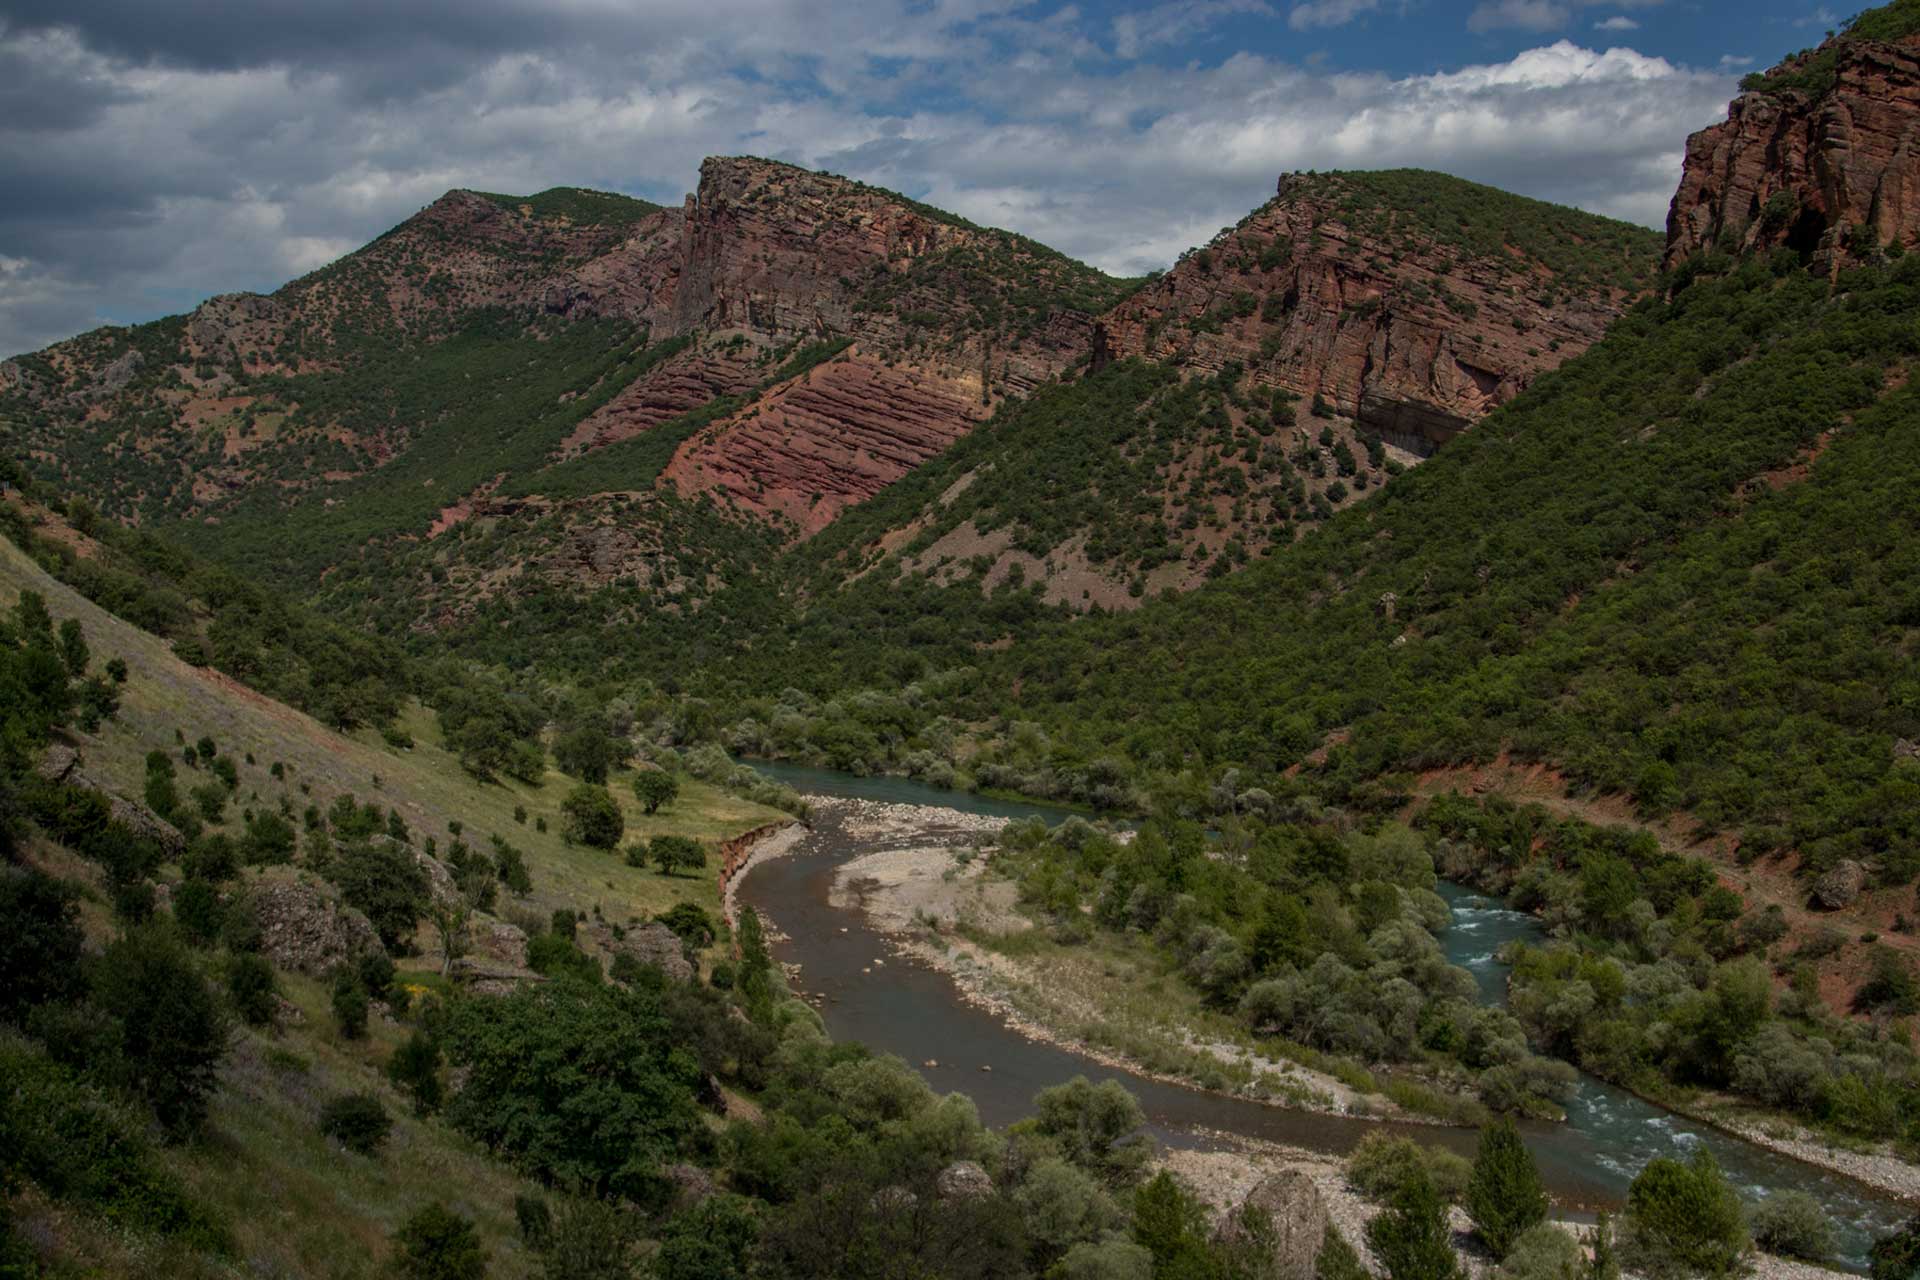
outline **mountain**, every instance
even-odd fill
[[[1726,120],[1689,138],[1684,175],[1669,215],[1667,265],[1720,246],[1756,252],[1782,246],[1811,257],[1817,266],[1837,272],[1844,264],[1871,258],[1880,246],[1906,245],[1920,235],[1920,191],[1913,172],[1915,124],[1920,115],[1920,7],[1908,1],[1864,12],[1821,43],[1745,80]]]

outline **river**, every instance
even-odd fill
[[[917,1066],[935,1089],[971,1095],[986,1123],[1000,1127],[1030,1114],[1036,1092],[1077,1075],[1119,1080],[1138,1098],[1156,1138],[1178,1145],[1207,1146],[1206,1131],[1222,1131],[1321,1152],[1345,1154],[1370,1130],[1403,1132],[1471,1156],[1477,1136],[1469,1130],[1316,1114],[1219,1095],[1137,1076],[1021,1035],[992,1014],[961,1000],[945,974],[900,960],[874,965],[892,953],[859,912],[834,908],[828,900],[835,867],[868,849],[825,819],[792,856],[757,864],[740,883],[739,897],[771,920],[782,936],[773,947],[778,960],[800,966],[804,988],[824,996],[821,1011],[831,1035],[895,1054]],[[1527,1122],[1522,1131],[1556,1200],[1580,1210],[1619,1205],[1636,1172],[1658,1155],[1682,1157],[1705,1145],[1751,1205],[1778,1189],[1802,1189],[1820,1200],[1834,1219],[1840,1263],[1864,1271],[1871,1240],[1903,1222],[1912,1211],[1847,1179],[1680,1117],[1584,1073],[1567,1103],[1565,1123]],[[754,767],[806,794],[926,806],[994,817],[1060,820],[1068,811],[1037,804],[999,801],[888,777],[862,777],[791,765],[757,762]],[[1508,941],[1540,937],[1537,921],[1459,885],[1441,883],[1454,919],[1441,940],[1449,960],[1471,972],[1489,1003],[1505,1002],[1507,974],[1496,953]]]

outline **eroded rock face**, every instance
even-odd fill
[[[1768,78],[1804,72],[1814,58],[1834,58],[1833,87],[1819,94],[1796,88],[1749,92],[1731,102],[1725,122],[1693,134],[1688,143],[1682,179],[1669,211],[1666,261],[1670,267],[1723,241],[1744,250],[1765,250],[1784,245],[1812,255],[1816,263],[1836,267],[1849,258],[1855,227],[1868,227],[1877,245],[1920,243],[1920,36],[1894,44],[1840,38],[1780,64]]]
[[[85,769],[83,759],[75,749],[56,742],[47,748],[38,766],[39,774],[50,781],[61,782],[100,794],[107,801],[110,820],[120,824],[135,835],[152,841],[162,849],[168,859],[177,859],[186,850],[186,839],[176,828],[143,803],[121,795]]]
[[[1327,178],[1282,176],[1276,199],[1102,317],[1096,327],[1094,362],[1136,356],[1173,361],[1205,375],[1237,360],[1258,384],[1284,388],[1304,398],[1317,396],[1390,444],[1424,455],[1521,391],[1535,376],[1590,346],[1629,299],[1624,294],[1559,296],[1546,268],[1516,270],[1460,254],[1417,229],[1392,233],[1364,230],[1341,208],[1342,189]]]
[[[784,517],[803,533],[817,532],[848,506],[866,499],[944,449],[968,431],[984,411],[958,384],[930,372],[889,365],[859,352],[819,366],[773,390],[748,409],[697,434],[678,450],[666,475],[683,495],[718,490],[731,504],[760,514]]]
[[[1221,1225],[1222,1236],[1233,1239],[1245,1230],[1244,1217],[1249,1210],[1264,1214],[1270,1226],[1273,1251],[1271,1268],[1261,1274],[1274,1280],[1312,1280],[1315,1262],[1328,1222],[1328,1212],[1322,1195],[1310,1176],[1300,1170],[1282,1170],[1258,1182],[1238,1207]]]
[[[340,902],[336,889],[311,873],[285,866],[248,873],[251,881],[242,898],[243,909],[250,910],[259,926],[262,950],[277,967],[318,976],[361,954],[383,949],[376,930],[362,913]]]

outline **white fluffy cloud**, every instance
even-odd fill
[[[1177,38],[1168,26],[1267,10],[1239,0],[1143,11],[1126,34],[1065,9],[1038,16],[1018,0],[944,0],[909,14],[907,0],[802,7],[765,0],[660,0],[637,39],[626,10],[600,0],[569,0],[553,9],[574,25],[566,42],[532,40],[516,25],[519,0],[472,0],[462,50],[391,34],[382,40],[406,51],[406,75],[361,55],[354,30],[313,34],[347,43],[339,58],[273,59],[231,32],[232,54],[189,62],[116,50],[108,33],[0,31],[0,355],[32,348],[100,322],[181,310],[214,291],[271,287],[362,243],[454,186],[525,192],[563,183],[617,189],[677,203],[707,154],[768,154],[897,188],[983,222],[1012,227],[1117,273],[1157,268],[1265,200],[1282,171],[1424,166],[1657,226],[1676,181],[1685,134],[1719,117],[1733,85],[1725,69],[1695,70],[1621,49],[1597,52],[1563,39],[1496,62],[1414,77],[1327,71],[1248,53],[1176,67],[1116,59],[1117,49]]]

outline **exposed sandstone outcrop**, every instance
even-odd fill
[[[639,378],[581,422],[563,443],[561,453],[571,456],[634,437],[720,397],[741,394],[756,385],[757,372],[744,353],[690,349],[668,359]]]
[[[1669,212],[1666,258],[1669,267],[1722,242],[1747,251],[1784,245],[1812,255],[1817,264],[1836,266],[1848,258],[1857,227],[1869,228],[1876,245],[1920,243],[1920,35],[1892,44],[1843,35],[1785,61],[1763,78],[1780,86],[1749,91],[1730,103],[1727,119],[1689,138],[1682,178]],[[1830,87],[1792,87],[1827,62],[1833,64]]]
[[[1514,250],[1509,260],[1489,260],[1440,242],[1411,215],[1399,214],[1363,227],[1348,206],[1350,191],[1337,176],[1282,176],[1275,199],[1099,319],[1095,362],[1134,356],[1173,361],[1205,374],[1239,361],[1257,383],[1321,398],[1388,442],[1424,455],[1523,389],[1533,377],[1588,347],[1629,299],[1623,292],[1561,292],[1551,271]]]
[[[778,387],[737,415],[702,431],[681,447],[665,474],[683,495],[719,489],[735,506],[788,519],[804,533],[817,532],[846,507],[868,498],[965,434],[984,411],[955,383],[919,371],[890,366],[859,352],[822,365]]]

